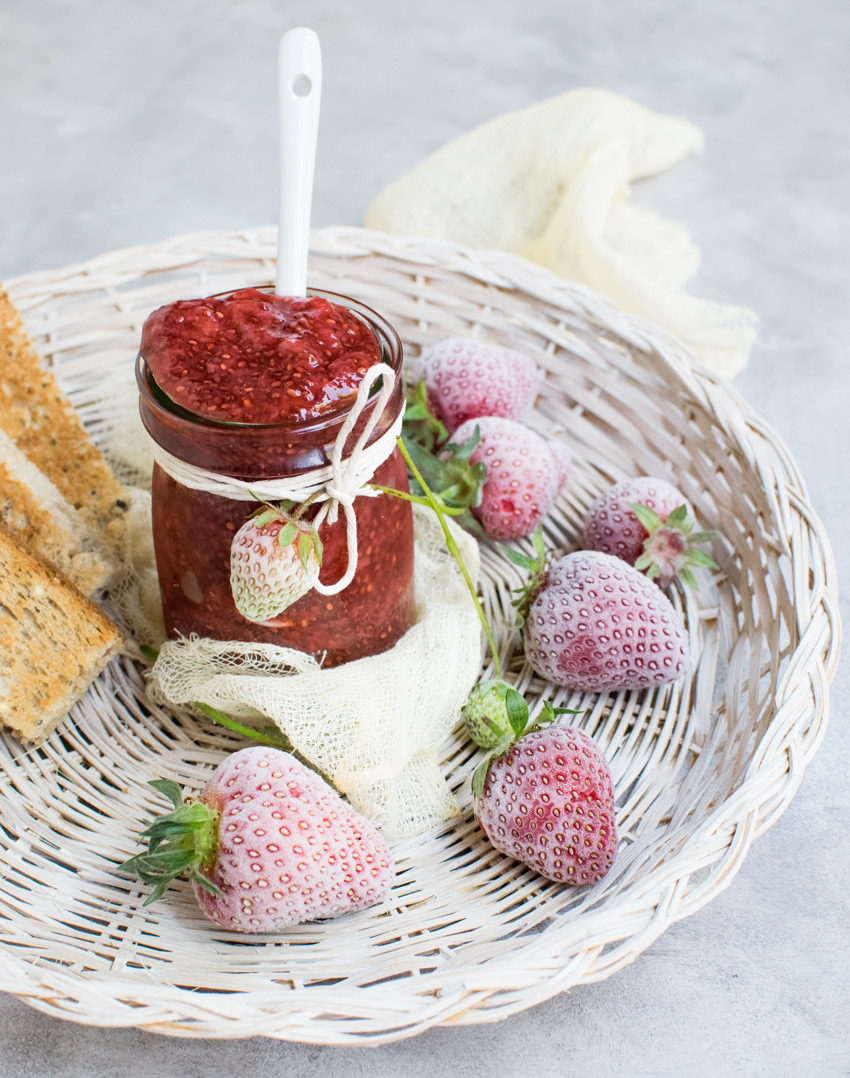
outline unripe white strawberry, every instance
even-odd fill
[[[235,535],[231,545],[231,588],[235,604],[240,614],[251,622],[265,622],[275,617],[309,591],[318,579],[321,566],[321,544],[315,530],[304,522],[291,520],[284,511],[267,506],[245,522]]]

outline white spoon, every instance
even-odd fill
[[[281,38],[278,55],[279,156],[279,225],[275,293],[286,296],[305,296],[311,206],[316,146],[321,96],[322,65],[319,41],[315,32],[305,28],[294,28]]]

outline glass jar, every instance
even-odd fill
[[[167,633],[172,638],[191,634],[218,639],[271,643],[311,653],[329,667],[389,649],[415,621],[413,586],[413,526],[411,504],[393,496],[357,497],[354,503],[358,540],[357,570],[350,585],[337,594],[323,595],[313,589],[271,620],[260,623],[248,621],[236,608],[230,584],[230,551],[234,535],[258,505],[184,487],[155,464],[152,491],[154,544]],[[179,406],[161,390],[140,353],[137,366],[141,416],[146,430],[158,445],[187,464],[250,482],[276,478],[287,479],[326,465],[352,402],[318,419],[262,424],[223,422],[202,417]],[[393,328],[374,311],[347,297],[310,289],[310,293],[347,308],[367,325],[380,345],[381,359],[397,373],[393,394],[367,444],[371,444],[392,427],[404,406],[401,342]],[[319,532],[324,551],[319,581],[329,586],[343,575],[349,560],[345,516],[341,512],[335,524],[322,523]],[[405,463],[397,446],[371,477],[375,483],[408,492]],[[353,447],[375,404],[373,393],[346,444]]]

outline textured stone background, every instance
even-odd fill
[[[705,154],[638,188],[635,198],[690,226],[705,255],[695,292],[755,307],[763,319],[760,340],[738,388],[789,443],[833,539],[847,620],[850,432],[850,307],[847,278],[850,237],[850,8],[836,0],[436,0],[416,6],[392,0],[202,0],[1,0],[0,16],[0,279],[192,230],[228,229],[274,221],[276,211],[274,59],[278,37],[292,25],[312,25],[322,38],[325,78],[313,224],[357,223],[376,192],[449,138],[499,113],[581,85],[599,85],[700,123],[708,136]],[[793,803],[778,823],[756,843],[728,890],[700,913],[671,928],[633,965],[603,983],[579,988],[496,1025],[434,1030],[408,1042],[374,1049],[309,1047],[264,1040],[222,1042],[173,1040],[137,1031],[88,1029],[43,1016],[12,997],[0,996],[0,1074],[2,1078],[205,1075],[255,1072],[304,1076],[450,1074],[626,1076],[850,1075],[850,844],[847,831],[850,677],[841,669],[833,685],[831,725]]]

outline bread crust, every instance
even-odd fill
[[[24,547],[6,527],[0,524],[0,721],[25,742],[40,742],[52,732],[113,656],[119,652],[124,640],[114,623],[48,562]]]
[[[123,514],[122,489],[106,461],[85,430],[78,415],[49,370],[45,368],[39,355],[27,334],[20,316],[6,291],[0,289],[0,428],[7,433],[21,452],[45,474],[72,506],[89,514],[94,522],[108,537],[115,534],[114,522]]]

